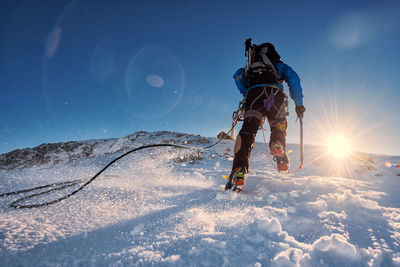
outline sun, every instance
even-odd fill
[[[351,146],[350,139],[344,135],[342,134],[335,134],[328,137],[326,145],[328,150],[328,153],[336,159],[340,160],[341,159],[348,157],[352,149]]]
[[[315,112],[309,113],[305,120],[307,141],[310,145],[310,164],[317,166],[328,176],[345,177],[356,177],[361,173],[360,169],[363,163],[359,159],[359,151],[363,151],[365,147],[376,141],[379,133],[380,125],[372,125],[369,121],[369,108],[371,105],[366,106],[361,102],[362,88],[355,88],[351,95],[344,94],[336,95],[336,92],[344,92],[339,86],[329,85],[331,90],[326,94],[319,96],[319,103],[314,103],[314,108]],[[356,91],[361,93],[354,94]]]

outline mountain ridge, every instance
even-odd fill
[[[128,148],[133,148],[137,143],[150,144],[153,139],[160,143],[171,143],[173,141],[178,144],[185,145],[198,144],[205,144],[211,142],[211,138],[206,138],[199,135],[182,133],[170,131],[159,131],[153,132],[140,131],[117,138],[83,140],[52,143],[44,143],[31,148],[16,149],[7,153],[0,154],[0,169],[9,170],[15,168],[19,168],[30,167],[52,163],[55,165],[62,162],[73,162],[77,160],[92,157],[111,154],[122,151]],[[176,138],[183,138],[182,140]]]
[[[249,175],[244,190],[240,194],[224,191],[225,180],[221,175],[229,175],[232,165],[234,140],[224,140],[216,146],[204,151],[165,147],[144,149],[118,160],[88,186],[72,197],[45,207],[30,209],[10,209],[9,204],[21,196],[0,197],[0,266],[85,265],[130,266],[134,265],[191,266],[400,266],[400,206],[398,169],[385,167],[385,162],[399,160],[400,158],[357,153],[342,161],[335,161],[320,147],[306,146],[304,168],[295,174],[281,175],[267,159],[264,143],[256,143],[253,149]],[[20,205],[42,203],[64,196],[84,183],[110,162],[127,151],[151,143],[172,143],[200,147],[208,146],[216,142],[216,138],[163,131],[154,133],[140,132],[114,139],[43,146],[35,152],[28,149],[7,169],[0,169],[0,193],[22,190],[47,184],[78,180],[82,181],[73,187],[23,200]],[[297,168],[299,161],[299,145],[289,143],[291,170]],[[32,155],[39,152],[44,161],[39,165]],[[237,248],[243,248],[246,253],[238,253]]]

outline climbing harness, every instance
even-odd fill
[[[233,112],[232,117],[232,125],[236,125],[239,121],[243,121],[245,117],[245,109],[244,107],[246,99],[245,97],[239,104],[238,108],[237,110]]]
[[[50,188],[48,190],[22,197],[10,203],[10,207],[18,209],[26,208],[24,209],[36,208],[46,206],[60,202],[74,195],[83,189],[94,181],[102,173],[113,164],[117,161],[126,156],[134,152],[144,149],[155,147],[170,147],[193,150],[207,150],[215,146],[225,139],[225,136],[223,136],[215,143],[206,147],[197,147],[187,146],[175,144],[153,144],[145,145],[135,148],[124,153],[108,163],[105,167],[98,172],[92,177],[88,179],[82,179],[62,182],[54,183],[49,184],[17,191],[0,194],[0,197],[3,197],[31,192],[42,189]],[[51,201],[39,203],[31,204],[20,204],[27,200],[35,197],[44,195],[52,193],[56,191],[62,190],[81,183],[83,183],[80,187],[73,191],[63,196]],[[237,121],[228,132],[227,135],[234,129],[237,123]]]
[[[244,118],[251,117],[255,117],[262,121],[264,116],[259,110],[265,109],[269,112],[273,107],[276,111],[275,119],[280,119],[284,118],[288,115],[287,111],[288,103],[288,99],[286,95],[280,87],[272,85],[266,86],[260,85],[256,87],[262,87],[263,91],[256,97],[250,105],[249,110],[245,110]],[[283,93],[285,98],[281,105],[278,108],[275,104],[275,97],[279,92]],[[264,94],[265,96],[263,103],[263,106],[258,109],[253,109],[253,106]],[[271,92],[267,93],[267,89],[271,89]]]

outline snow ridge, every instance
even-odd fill
[[[365,154],[358,154],[352,158],[353,164],[343,172],[338,172],[339,167],[331,165],[329,159],[319,159],[319,148],[306,147],[305,166],[301,172],[287,176],[279,175],[269,164],[265,154],[264,144],[258,143],[254,147],[249,178],[244,191],[240,194],[223,191],[225,180],[220,176],[229,174],[232,162],[234,141],[225,140],[213,149],[203,152],[170,148],[155,148],[139,151],[122,159],[112,166],[90,186],[72,198],[48,207],[28,210],[15,210],[6,206],[13,198],[0,198],[0,266],[73,266],[77,265],[92,266],[334,266],[400,266],[400,201],[397,191],[399,184],[398,170],[384,167],[384,161],[398,161],[399,157]],[[43,145],[36,148],[14,151],[0,156],[0,192],[12,191],[48,183],[90,177],[111,160],[130,149],[152,143],[171,143],[204,146],[214,143],[217,139],[171,132],[139,132],[116,139],[85,141]],[[292,168],[298,163],[298,145],[289,145]],[[57,197],[57,194],[31,200],[42,201]]]

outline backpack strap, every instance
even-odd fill
[[[280,79],[279,74],[276,69],[274,65],[267,56],[268,48],[267,46],[266,46],[261,49],[261,53],[263,61],[265,64],[271,66],[275,73],[276,72],[278,75],[279,79]]]
[[[248,55],[246,65],[246,73],[247,71],[256,72],[261,71],[261,69],[266,69],[269,67],[275,72],[278,77],[279,80],[281,80],[280,76],[275,66],[268,57],[267,54],[269,46],[265,46],[260,49],[261,50],[256,50],[253,46],[250,50],[249,48]],[[257,51],[259,52],[261,57],[259,61],[253,62],[251,61],[254,57],[253,53],[257,53],[255,52]]]
[[[259,62],[255,62],[250,65],[250,69],[262,68],[266,68],[266,64],[260,61]]]

